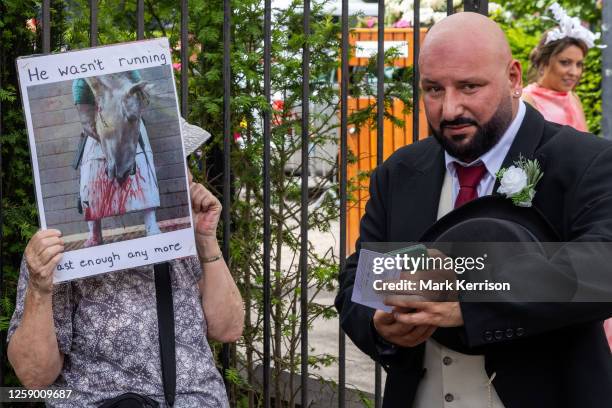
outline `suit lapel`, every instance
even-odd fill
[[[436,141],[432,140],[432,147],[416,163],[402,163],[403,166],[410,168],[411,177],[398,177],[397,196],[399,200],[393,207],[391,222],[393,226],[392,230],[398,233],[393,234],[392,239],[400,241],[417,241],[426,230],[436,221],[438,207],[445,171],[444,151]]]
[[[537,148],[540,144],[543,133],[544,125],[544,121],[540,114],[533,108],[529,104],[525,103],[526,107],[526,111],[522,123],[512,144],[502,164],[501,168],[506,168],[512,165],[521,157],[528,159],[533,159]],[[499,180],[496,179],[493,190],[493,194],[497,194],[496,192],[499,186]]]

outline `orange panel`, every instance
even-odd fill
[[[358,159],[356,163],[349,164],[347,171],[349,191],[352,197],[357,199],[357,202],[351,201],[347,202],[347,254],[353,253],[355,242],[359,235],[359,222],[365,211],[365,206],[369,196],[369,178],[360,181],[356,178],[364,172],[371,172],[376,166],[377,135],[376,128],[372,128],[372,122],[362,126],[359,131],[348,135],[348,148]],[[395,127],[390,121],[385,120],[384,128],[383,159],[388,158],[393,152],[402,147],[413,142],[412,131],[412,114],[402,114],[403,104],[400,100],[394,100],[392,106],[392,112],[394,116],[402,118],[405,122],[405,127]],[[407,41],[409,45],[408,58],[398,58],[393,65],[400,66],[412,66],[413,48],[413,31],[410,27],[405,29],[385,28],[385,41]],[[374,29],[357,29],[351,30],[349,42],[353,47],[356,41],[377,41],[377,28]],[[429,133],[423,103],[419,101],[419,140],[427,137]],[[375,101],[370,98],[354,98],[348,97],[348,109],[349,113],[357,109],[362,109]],[[349,66],[360,66],[367,65],[368,59],[351,57],[349,61]],[[420,42],[424,40],[426,29],[420,29]],[[351,193],[351,189],[359,190]]]

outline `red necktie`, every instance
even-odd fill
[[[454,162],[455,167],[459,181],[460,189],[455,202],[454,208],[457,208],[464,204],[477,198],[478,199],[477,188],[482,178],[486,172],[486,168],[482,163],[474,166],[466,167]]]

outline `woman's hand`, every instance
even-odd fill
[[[39,231],[31,238],[26,247],[24,254],[28,277],[28,285],[25,295],[22,320],[10,340],[7,350],[7,355],[17,376],[26,388],[42,388],[47,387],[55,381],[60,373],[63,365],[64,355],[60,353],[54,324],[52,307],[53,279],[54,272],[63,254],[64,248],[64,243],[61,237],[61,232],[55,229]]]
[[[196,238],[198,234],[208,238],[211,237],[216,237],[216,232],[222,209],[222,205],[214,195],[202,185],[193,181],[191,173],[189,173],[190,192]]]
[[[53,287],[53,275],[56,267],[63,255],[64,247],[64,243],[59,230],[53,229],[39,231],[31,238],[26,247],[24,255],[29,272],[29,286],[40,294],[48,294],[52,293]]]

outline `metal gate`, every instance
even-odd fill
[[[271,294],[270,260],[271,248],[271,230],[270,207],[271,191],[270,168],[271,146],[271,113],[268,109],[264,114],[263,186],[264,212],[264,224],[263,261],[264,273],[263,292],[264,314],[263,375],[263,407],[270,407],[271,324],[270,320]],[[347,137],[349,58],[349,0],[342,0],[341,26],[342,30],[341,76],[340,155],[339,171],[340,187],[340,271],[344,270],[346,263],[347,233]],[[229,0],[224,0],[223,39],[224,56],[223,61],[224,102],[223,119],[224,126],[223,141],[223,254],[226,260],[230,255],[230,165],[231,131],[230,126],[231,78],[230,55],[232,10]],[[308,309],[307,286],[308,267],[307,258],[308,230],[307,226],[308,208],[308,171],[301,171],[301,246],[300,251],[301,305],[301,407],[309,406],[308,373]],[[304,169],[309,168],[309,143],[310,51],[308,46],[304,46],[302,68],[303,96],[301,146],[301,164]],[[264,19],[264,90],[267,103],[271,104],[271,29],[272,13],[271,0],[265,0]],[[345,367],[346,345],[345,336],[340,327],[339,348],[338,396],[337,407],[346,407],[346,374]],[[383,107],[384,85],[384,24],[378,24],[377,105]],[[180,0],[180,15],[181,61],[188,61],[188,0]],[[49,53],[51,46],[50,0],[42,0],[42,53]],[[419,121],[418,65],[413,63],[413,138],[418,139]],[[183,117],[188,115],[188,63],[182,63],[180,74],[180,107]],[[89,1],[90,14],[90,45],[96,47],[98,34],[98,3],[94,0]],[[377,165],[383,161],[384,126],[384,111],[380,108],[377,113]],[[464,10],[487,14],[488,0],[465,0]],[[144,0],[137,0],[137,39],[144,39]],[[311,21],[311,0],[304,0],[303,15],[303,27],[307,42]],[[380,408],[382,399],[380,366],[376,365],[375,376],[375,406]],[[419,30],[413,30],[414,61],[418,59],[420,42]],[[5,355],[6,348],[3,332],[1,373],[3,385],[6,360]],[[225,370],[229,367],[229,348],[225,344],[222,355],[222,363]],[[414,4],[414,26],[419,27],[420,5],[418,0]],[[384,22],[385,6],[383,0],[378,0],[378,20]],[[447,10],[453,11],[453,0],[447,0]],[[0,101],[0,134],[2,131],[2,107]],[[0,256],[0,283],[2,283],[2,261]],[[0,209],[0,222],[3,217]],[[0,200],[2,195],[0,183]]]

